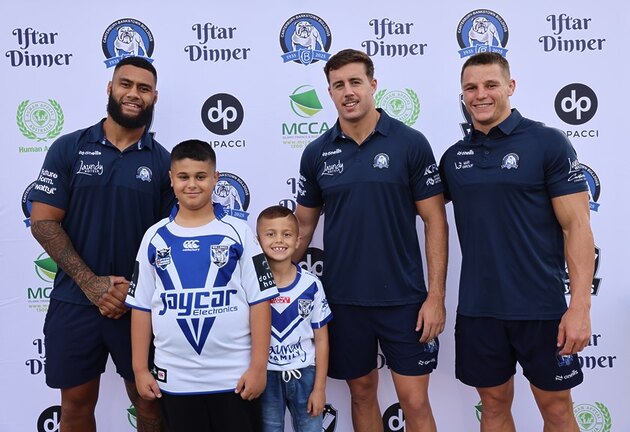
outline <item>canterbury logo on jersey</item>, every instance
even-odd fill
[[[183,242],[183,251],[199,251],[199,240],[187,240]]]

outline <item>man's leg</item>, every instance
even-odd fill
[[[364,376],[346,381],[350,390],[351,396],[351,402],[352,420],[355,432],[383,432],[382,419],[377,397],[378,375],[378,369],[373,369],[371,372]]]
[[[100,378],[97,378],[84,384],[73,387],[61,389],[61,412],[60,431],[65,432],[96,432],[96,423],[94,413],[98,397]]]
[[[573,411],[573,404],[570,390],[554,391],[546,391],[536,387],[532,384],[530,384],[535,399],[544,421],[544,425],[543,432],[580,432]]]
[[[161,432],[166,430],[163,424],[160,408],[158,400],[150,401],[141,398],[136,388],[135,384],[127,380],[124,380],[127,393],[131,402],[136,409],[137,427],[137,432]]]
[[[514,378],[512,377],[504,384],[493,387],[477,388],[482,404],[481,426],[480,428],[481,432],[515,432],[515,424],[511,412],[511,408],[514,395]]]
[[[412,432],[434,432],[437,430],[428,397],[429,374],[418,376],[407,376],[398,374],[392,371],[392,376],[398,398],[405,417],[405,431]]]

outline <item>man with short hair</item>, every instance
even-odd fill
[[[456,334],[456,376],[465,384],[476,387],[482,402],[481,432],[505,432],[516,431],[511,412],[516,362],[521,364],[543,418],[545,432],[579,432],[574,416],[570,389],[582,382],[583,378],[577,355],[590,341],[590,293],[594,263],[594,243],[589,223],[588,188],[574,149],[562,132],[526,118],[510,106],[509,98],[517,87],[506,59],[495,53],[480,53],[469,58],[462,67],[461,82],[464,103],[472,119],[472,130],[465,138],[448,149],[441,159],[440,166],[446,198],[452,200],[462,254]],[[570,278],[571,302],[567,310],[564,292],[565,258]]]
[[[435,431],[436,427],[428,397],[429,375],[437,366],[438,336],[444,329],[445,317],[444,305],[448,231],[439,174],[429,143],[421,133],[388,116],[382,109],[376,109],[373,96],[377,87],[372,60],[364,52],[348,49],[333,55],[324,67],[330,95],[339,114],[336,125],[306,147],[301,160],[297,215],[303,241],[294,258],[301,257],[312,238],[323,206],[325,210],[324,245],[326,257],[322,282],[335,319],[330,322],[330,352],[329,377],[347,380],[351,395],[352,419],[355,431],[364,432],[384,430],[377,398],[377,350],[379,344],[391,370],[393,381],[405,418],[405,429],[410,432]],[[423,219],[428,271],[428,293],[425,285],[416,225],[417,214]]]
[[[169,154],[148,131],[157,97],[155,68],[145,58],[127,57],[117,64],[107,88],[108,97],[107,118],[93,126],[61,137],[51,145],[30,198],[32,202],[32,234],[59,266],[44,326],[45,343],[47,348],[46,381],[50,387],[61,389],[61,431],[66,432],[88,432],[97,430],[94,412],[98,397],[100,377],[110,354],[119,374],[124,378],[127,392],[137,411],[137,429],[142,432],[162,430],[158,403],[141,400],[136,391],[131,363],[130,316],[124,303],[134,267],[135,255],[145,230],[169,213],[174,204],[174,197],[168,177]]]

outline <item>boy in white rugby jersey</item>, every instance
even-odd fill
[[[263,432],[283,432],[285,412],[287,406],[291,414],[295,432],[322,432],[322,414],[326,400],[325,389],[328,364],[328,335],[326,325],[332,317],[321,283],[316,276],[290,261],[299,243],[298,222],[291,210],[281,206],[272,206],[262,211],[257,220],[257,235],[270,267],[280,295],[272,300],[272,326],[267,377],[267,386],[262,396],[263,414]]]
[[[260,432],[261,426],[260,395],[265,389],[271,319],[269,301],[277,292],[269,266],[251,230],[244,221],[225,215],[221,206],[212,203],[211,197],[217,181],[216,155],[208,143],[196,139],[179,143],[171,152],[170,180],[179,204],[177,215],[162,220],[149,229],[142,240],[126,302],[132,309],[132,344],[133,366],[138,393],[146,399],[160,398],[169,432],[211,431],[216,432]],[[155,357],[153,366],[149,370],[149,348],[154,334]]]

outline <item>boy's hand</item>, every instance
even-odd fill
[[[161,398],[162,395],[155,379],[148,369],[139,373],[135,371],[135,379],[137,390],[139,394],[143,399],[148,400],[154,400],[157,398]]]
[[[261,369],[261,370],[250,367],[241,377],[238,382],[234,393],[240,394],[242,399],[250,401],[259,397],[263,392],[266,386],[266,377],[267,379],[266,369]]]
[[[316,389],[313,390],[308,399],[307,406],[307,411],[310,415],[314,417],[322,414],[326,401],[325,391]]]

